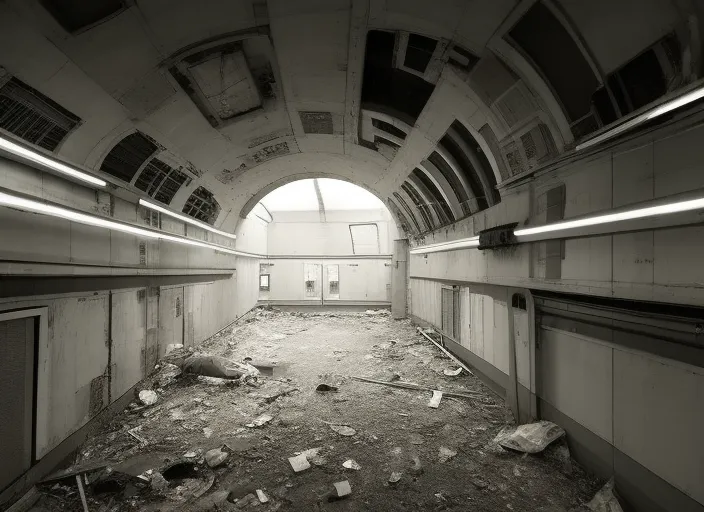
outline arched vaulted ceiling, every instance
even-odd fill
[[[500,184],[555,158],[592,133],[700,76],[702,3],[691,0],[437,0],[141,0],[7,0],[0,3],[0,95],[3,100],[0,127],[67,160],[96,171],[117,186],[156,199],[228,230],[276,185],[307,177],[335,177],[359,184],[386,201],[398,221],[410,234],[433,229],[501,202]],[[12,109],[27,103],[55,125],[49,138],[12,123]]]

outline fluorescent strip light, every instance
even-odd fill
[[[150,230],[131,225],[86,214],[28,199],[23,198],[0,192],[0,206],[7,206],[65,219],[87,225],[95,226],[149,238],[163,240],[215,250],[235,255],[257,257],[258,255],[238,251],[215,244],[203,242],[187,238]]]
[[[209,231],[232,239],[236,239],[236,235],[219,230],[207,224],[198,221],[187,216],[178,214],[158,205],[140,198],[139,204],[148,208],[162,213],[182,221],[196,226]]]
[[[54,170],[58,172],[103,188],[108,184],[103,180],[98,178],[77,170],[62,163],[49,158],[37,152],[24,147],[0,136],[0,149],[3,149],[11,153]]]
[[[410,250],[410,254],[423,254],[440,252],[444,252],[469,248],[477,248],[479,245],[479,236],[447,242],[432,244],[415,248]]]
[[[657,117],[695,101],[704,97],[704,85],[694,90],[679,97],[666,102],[662,105],[637,116],[610,130],[584,142],[576,146],[576,152],[613,137],[639,124]]]
[[[697,199],[643,208],[622,212],[585,218],[576,220],[560,222],[531,228],[517,230],[513,233],[517,237],[557,231],[573,229],[582,227],[617,222],[661,215],[689,211],[704,208],[704,198]]]

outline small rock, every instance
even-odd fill
[[[256,492],[258,498],[261,504],[262,503],[266,503],[270,500],[269,499],[263,491],[259,489],[257,489]]]
[[[457,455],[457,452],[448,448],[444,447],[440,447],[439,452],[439,461],[440,463],[444,463],[451,459],[452,458]]]
[[[237,508],[243,508],[249,505],[249,504],[258,503],[257,497],[253,494],[247,494],[242,498],[238,500],[236,504]]]
[[[163,476],[160,472],[154,472],[151,478],[150,484],[153,489],[158,492],[163,492],[169,487],[169,483]]]
[[[206,427],[203,429],[204,436],[207,438],[209,438],[212,436],[213,432],[212,428]]]
[[[413,466],[411,469],[412,474],[416,475],[417,476],[423,473],[423,468],[421,463],[419,457],[416,456],[412,458]]]
[[[205,455],[205,460],[210,468],[214,468],[220,466],[228,457],[228,453],[223,451],[219,448],[215,448],[208,451]]]
[[[274,418],[270,415],[266,414],[260,416],[254,420],[250,423],[246,424],[245,426],[249,428],[255,428],[263,426],[271,421]]]
[[[444,375],[449,376],[457,376],[462,372],[462,368],[460,366],[458,369],[452,370],[446,369],[443,371]]]
[[[316,388],[316,392],[334,392],[338,391],[338,388],[324,383],[320,383]]]
[[[139,392],[139,399],[143,405],[148,406],[152,405],[158,401],[158,397],[157,393],[151,390],[143,390]]]
[[[481,490],[486,488],[490,485],[489,484],[483,480],[477,477],[474,477],[470,479],[470,483],[472,483],[477,489]]]
[[[356,462],[356,461],[352,459],[349,459],[343,463],[343,467],[354,470],[361,470],[361,465]]]
[[[401,480],[402,474],[401,472],[392,472],[388,480],[389,483],[394,484]]]
[[[330,428],[339,434],[343,436],[352,436],[356,434],[356,431],[352,428],[348,426],[344,425],[330,425]]]
[[[347,496],[351,494],[351,487],[349,481],[344,481],[340,482],[337,482],[333,484],[337,493],[337,498],[342,498]]]
[[[184,457],[189,458],[194,458],[197,456],[197,452],[193,451],[189,451],[184,454]]]
[[[291,466],[294,472],[300,472],[308,469],[311,467],[306,455],[303,453],[299,455],[288,459]]]

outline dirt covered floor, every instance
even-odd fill
[[[108,464],[105,469],[86,473],[86,496],[90,511],[254,510],[265,511],[570,511],[587,503],[602,484],[586,475],[570,457],[563,439],[552,444],[543,453],[528,455],[505,450],[492,441],[498,432],[513,420],[508,407],[475,377],[464,372],[455,377],[442,373],[458,367],[405,321],[395,321],[386,313],[287,313],[258,308],[251,316],[196,347],[194,352],[224,356],[239,362],[249,357],[256,363],[276,363],[275,373],[237,384],[190,375],[173,376],[172,366],[162,363],[157,376],[141,384],[137,390],[156,390],[157,401],[149,406],[136,401],[81,448],[76,464]],[[40,486],[42,497],[33,510],[83,510],[74,478]],[[353,380],[354,375],[382,381],[410,382],[436,389],[478,393],[474,399],[443,397],[437,409],[427,406],[433,393],[391,387]],[[296,474],[288,459],[302,453],[311,467]],[[352,493],[339,500],[333,483],[348,481]],[[315,391],[321,382],[336,387],[338,391]]]

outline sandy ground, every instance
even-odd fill
[[[457,367],[406,321],[393,321],[387,314],[341,313],[287,313],[260,309],[249,319],[231,327],[196,348],[197,352],[276,364],[275,373],[238,386],[222,385],[183,375],[165,386],[151,378],[138,389],[156,389],[159,401],[147,407],[134,403],[83,445],[77,458],[77,464],[106,463],[110,469],[88,473],[87,498],[90,511],[252,510],[269,511],[438,511],[569,511],[587,502],[601,485],[569,459],[564,441],[556,442],[539,455],[528,455],[507,451],[492,442],[494,436],[513,419],[507,406],[473,375],[445,376],[443,370]],[[42,497],[33,510],[82,510],[74,479],[41,486]],[[387,381],[398,379],[435,388],[480,392],[477,399],[443,397],[438,409],[427,407],[431,392],[400,389],[352,380],[352,375]],[[314,457],[309,451],[310,468],[295,474],[287,458],[309,449],[319,449]],[[212,470],[204,459],[206,451],[220,447],[228,458]],[[348,480],[352,494],[335,501],[334,483]],[[339,391],[322,393],[315,390],[320,382],[336,386]],[[274,419],[261,426],[246,426],[266,414]],[[352,458],[362,469],[347,469],[342,464]],[[262,504],[255,497],[257,488],[270,500]],[[393,473],[401,477],[396,483],[388,482]]]

